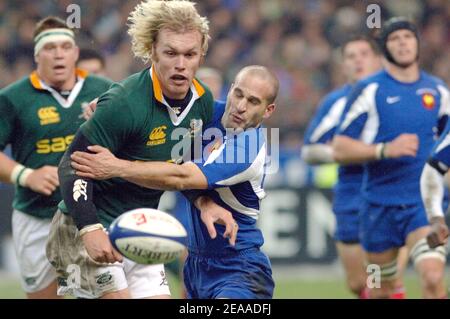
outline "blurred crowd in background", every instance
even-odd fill
[[[339,66],[339,46],[350,34],[370,32],[365,23],[370,14],[366,12],[368,4],[380,4],[383,21],[392,16],[400,15],[410,17],[418,23],[421,35],[421,61],[424,69],[442,78],[450,85],[450,0],[397,0],[393,1],[357,0],[198,0],[199,11],[210,19],[211,37],[210,48],[204,65],[219,69],[223,74],[225,83],[224,94],[239,67],[250,64],[261,64],[271,67],[277,74],[282,84],[278,102],[279,110],[267,125],[280,128],[281,144],[282,149],[296,151],[300,149],[305,128],[320,100],[325,94],[345,82]],[[50,14],[65,18],[71,15],[65,10],[73,2],[81,7],[81,27],[76,34],[79,47],[95,48],[106,57],[106,74],[115,81],[120,80],[144,67],[141,61],[133,57],[126,26],[128,15],[140,0],[97,0],[0,0],[0,88],[30,73],[33,68],[33,28],[39,19]]]

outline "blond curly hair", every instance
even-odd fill
[[[128,18],[129,26],[128,34],[132,37],[132,48],[134,55],[140,58],[146,63],[151,59],[153,46],[157,39],[158,34],[161,29],[166,28],[176,32],[182,32],[194,30],[198,30],[202,36],[202,55],[206,55],[208,47],[209,35],[209,22],[207,18],[200,16],[195,7],[195,3],[187,0],[145,0],[136,6]]]

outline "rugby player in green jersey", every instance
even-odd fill
[[[164,1],[148,0],[138,5],[129,17],[129,28],[134,54],[146,62],[151,59],[151,66],[115,85],[99,98],[96,112],[79,130],[59,166],[59,174],[63,199],[60,209],[54,217],[46,253],[59,275],[58,292],[85,298],[167,298],[170,294],[163,265],[140,265],[123,258],[112,246],[104,230],[116,217],[129,210],[141,207],[157,208],[163,191],[148,189],[121,179],[98,181],[77,177],[70,166],[70,155],[76,151],[86,151],[89,145],[100,145],[108,148],[113,154],[132,161],[165,161],[178,162],[184,154],[173,152],[174,146],[181,143],[176,129],[183,128],[194,135],[213,120],[213,99],[210,90],[193,78],[208,48],[209,30],[207,19],[199,15],[191,1]],[[228,211],[229,223],[235,223]]]
[[[56,273],[45,256],[45,247],[53,215],[61,198],[57,170],[57,165],[74,136],[78,128],[84,120],[80,117],[83,105],[107,90],[111,84],[109,80],[89,75],[85,71],[75,68],[79,50],[75,43],[74,32],[61,20],[55,17],[48,17],[37,23],[34,33],[35,48],[34,55],[37,68],[32,74],[8,86],[0,91],[0,150],[4,150],[8,143],[12,146],[12,160],[0,151],[0,181],[16,184],[16,192],[13,204],[14,210],[12,217],[13,238],[21,274],[21,280],[23,288],[29,298],[56,298]]]

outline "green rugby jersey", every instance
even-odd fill
[[[36,169],[46,165],[58,166],[60,160],[79,127],[84,121],[80,116],[82,112],[82,105],[89,102],[109,89],[112,82],[106,79],[89,75],[85,71],[77,69],[77,82],[67,100],[40,80],[36,72],[0,90],[0,150],[4,149],[7,144],[11,144],[13,159],[25,166]],[[62,199],[58,188],[51,196],[45,196],[23,187],[16,185],[16,190],[13,205],[15,209],[39,218],[51,218],[55,212],[58,204]]]
[[[100,97],[96,110],[92,118],[80,127],[83,134],[91,143],[106,147],[119,158],[128,160],[149,161],[177,161],[180,157],[172,158],[172,149],[180,140],[178,135],[171,139],[172,132],[177,133],[176,128],[184,128],[183,131],[198,132],[205,125],[212,121],[214,102],[210,90],[195,80],[191,86],[192,96],[190,102],[184,111],[177,116],[173,109],[168,105],[163,96],[159,81],[154,70],[150,68],[133,75],[121,82],[113,85],[109,91]],[[157,208],[163,191],[144,188],[119,178],[102,181],[95,181],[93,200],[97,210],[97,215],[101,223],[107,227],[116,217],[129,210],[142,207]],[[66,206],[61,202],[60,209],[67,214]]]

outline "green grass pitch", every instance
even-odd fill
[[[346,289],[344,280],[341,278],[335,280],[303,279],[284,279],[277,280],[275,277],[276,285],[274,298],[299,299],[312,298],[316,299],[329,298],[345,299],[354,298],[350,292]],[[0,299],[24,298],[25,296],[21,289],[17,279],[12,279],[2,278],[0,281]],[[420,293],[418,279],[412,274],[405,277],[405,282],[408,298],[420,298]],[[180,285],[178,279],[173,275],[169,274],[169,282],[171,286],[172,294],[174,298],[180,298]]]

